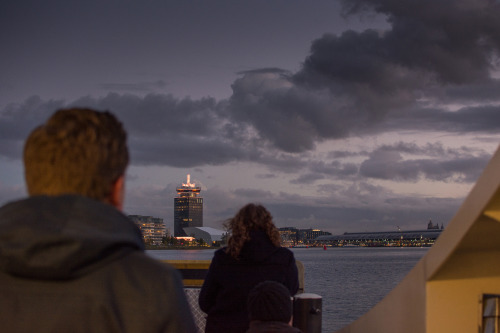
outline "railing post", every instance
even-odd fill
[[[308,293],[294,295],[293,308],[293,326],[300,329],[303,333],[321,333],[322,327],[322,297],[316,294]]]

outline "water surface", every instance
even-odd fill
[[[322,296],[323,316],[323,332],[332,332],[343,327],[361,316],[382,299],[394,288],[425,254],[429,248],[407,248],[385,247],[378,248],[356,247],[348,248],[329,248],[325,251],[321,248],[292,248],[296,258],[304,264],[305,274],[305,292],[314,293]],[[211,260],[214,250],[150,250],[148,254],[158,259],[165,260]]]

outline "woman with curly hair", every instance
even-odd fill
[[[261,282],[268,280],[279,282],[289,289],[291,295],[295,295],[299,287],[298,278],[298,273],[293,253],[289,250],[280,246],[280,235],[272,220],[271,214],[261,205],[247,204],[231,219],[225,223],[231,235],[228,241],[228,246],[216,251],[213,258],[199,296],[199,306],[207,314],[206,333],[217,332],[245,333],[249,326],[249,315],[247,309],[247,298],[251,289]]]

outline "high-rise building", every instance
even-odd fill
[[[165,225],[162,218],[159,218],[150,216],[132,215],[127,216],[138,226],[142,233],[143,239],[146,244],[157,245],[161,245],[163,237],[167,234]]]
[[[185,233],[184,228],[191,227],[203,227],[203,198],[199,196],[202,187],[196,187],[195,184],[190,183],[190,176],[188,173],[187,178],[187,183],[183,183],[181,187],[177,187],[177,196],[174,200],[174,236],[179,237],[190,236]]]

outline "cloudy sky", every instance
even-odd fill
[[[260,202],[269,208],[279,227],[319,228],[337,234],[345,232],[425,228],[429,219],[446,226],[500,143],[500,2],[492,0],[316,0],[175,1],[89,0],[80,2],[23,0],[0,2],[0,204],[25,196],[21,157],[22,146],[29,131],[57,109],[70,106],[84,106],[115,112],[128,130],[132,161],[127,173],[126,213],[159,216],[173,230],[173,199],[176,189],[190,172],[192,181],[201,186],[205,204],[204,225],[218,228],[246,202]]]

